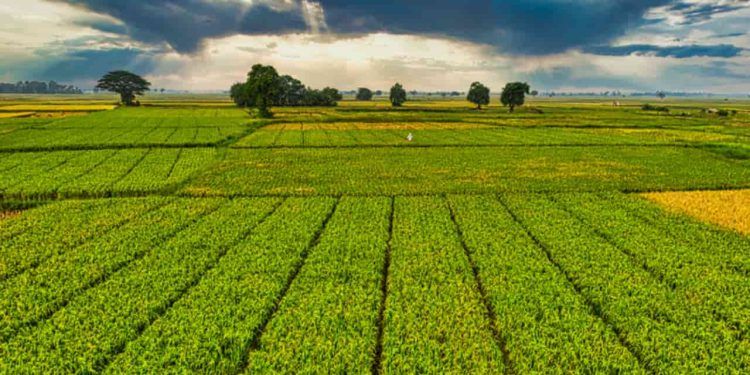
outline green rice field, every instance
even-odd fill
[[[111,101],[82,97],[61,101],[50,98],[1,98],[0,112],[76,113],[72,115],[0,117],[0,374],[78,373],[355,374],[702,373],[747,373],[750,369],[750,238],[740,232],[661,207],[638,194],[646,192],[750,190],[750,101],[665,100],[669,114],[641,110],[644,101],[624,100],[621,106],[593,98],[535,99],[512,115],[496,103],[481,111],[459,100],[414,100],[395,110],[383,102],[344,101],[332,108],[274,108],[275,117],[259,121],[221,97],[172,96],[133,108],[105,108]],[[726,118],[702,111],[713,107],[737,111]]]

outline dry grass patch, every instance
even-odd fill
[[[746,190],[712,191],[678,192],[648,193],[642,195],[648,199],[661,205],[674,212],[685,213],[698,219],[732,229],[750,236],[750,189]]]
[[[0,220],[4,220],[14,218],[20,215],[21,213],[21,211],[13,210],[9,210],[11,211],[0,211]]]

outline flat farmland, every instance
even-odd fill
[[[624,100],[622,104],[586,99],[536,99],[513,114],[494,105],[480,111],[458,100],[411,101],[394,110],[382,102],[343,101],[336,108],[274,108],[275,118],[259,121],[219,97],[167,97],[133,108],[84,111],[77,116],[0,118],[0,373],[387,373],[745,373],[750,367],[750,241],[743,212],[750,206],[750,102],[663,101],[669,114],[641,110],[642,101]],[[20,106],[106,106],[106,101],[36,99],[2,101],[10,114]],[[738,111],[726,118],[704,112],[711,106]]]

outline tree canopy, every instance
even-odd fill
[[[144,95],[145,92],[150,90],[151,83],[138,75],[124,70],[110,72],[104,75],[97,83],[96,88],[120,94],[122,103],[128,106],[136,105],[135,99],[136,95]]]
[[[254,65],[245,83],[235,83],[230,89],[230,96],[238,107],[252,107],[257,108],[261,117],[271,117],[270,108],[274,106],[334,106],[343,98],[337,89],[329,87],[319,90],[306,87],[300,80],[288,75],[280,76],[272,66]]]
[[[366,88],[359,88],[357,93],[356,96],[356,100],[364,101],[368,101],[372,100],[373,94],[373,93],[370,89]]]
[[[389,97],[393,107],[400,107],[403,103],[407,101],[406,92],[403,87],[400,83],[397,83],[391,88]]]
[[[509,107],[509,111],[513,112],[516,106],[522,106],[525,102],[525,95],[530,93],[530,87],[527,83],[523,82],[514,82],[506,84],[501,94],[501,103],[505,106]]]
[[[275,68],[271,66],[266,66],[259,64],[253,66],[248,74],[245,89],[248,100],[248,106],[257,108],[261,117],[271,117],[270,107],[274,104],[274,101],[279,92],[280,84],[280,78]]]
[[[477,109],[481,109],[481,105],[488,105],[490,102],[490,89],[479,82],[473,82],[470,87],[467,97],[467,100],[477,105]]]

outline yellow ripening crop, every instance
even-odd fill
[[[744,234],[750,234],[750,190],[729,190],[727,191],[708,191],[652,193],[642,194],[648,199],[664,206],[671,210],[686,213],[701,220],[736,230]]]
[[[20,104],[16,105],[6,106],[2,107],[2,111],[12,111],[16,112],[33,111],[60,111],[64,112],[77,111],[100,111],[113,109],[117,106],[110,104],[77,104],[73,105],[55,104]]]

